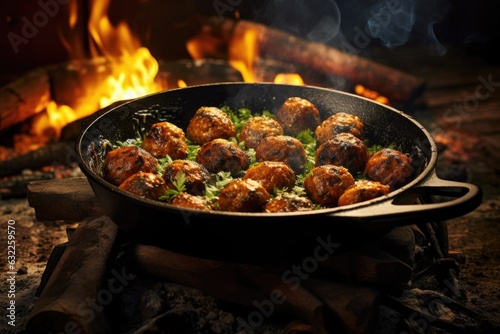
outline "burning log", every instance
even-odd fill
[[[32,333],[68,332],[91,333],[111,332],[102,311],[90,309],[89,302],[95,299],[102,286],[103,280],[106,276],[109,262],[117,234],[117,226],[108,218],[103,216],[83,220],[72,235],[54,271],[51,275],[32,311],[27,324],[27,332]]]
[[[0,177],[17,173],[25,169],[34,169],[53,164],[54,163],[60,163],[67,164],[68,156],[73,157],[74,153],[73,151],[74,143],[70,142],[60,141],[62,142],[50,143],[35,150],[0,162]]]
[[[18,123],[23,121],[46,108],[50,100],[50,90],[49,75],[45,69],[41,68],[37,68],[29,72],[22,77],[0,88],[0,131],[8,128]]]
[[[407,102],[412,100],[422,93],[426,82],[421,78],[416,77],[393,68],[375,62],[321,43],[308,41],[285,32],[260,24],[240,19],[234,26],[232,39],[243,39],[245,35],[251,33],[255,34],[258,56],[264,58],[278,59],[286,63],[291,63],[315,70],[321,73],[333,74],[347,79],[353,84],[360,84],[376,91],[394,101]]]

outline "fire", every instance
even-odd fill
[[[110,1],[92,1],[91,12],[88,24],[88,30],[90,34],[90,49],[92,57],[105,57],[110,74],[95,91],[100,92],[95,96],[88,96],[84,97],[85,102],[72,108],[65,105],[58,105],[54,102],[50,103],[46,110],[47,116],[38,119],[32,131],[39,135],[54,133],[58,135],[63,127],[69,122],[89,115],[99,108],[103,108],[116,101],[135,98],[159,91],[162,87],[155,80],[160,65],[147,48],[143,47],[125,22],[121,22],[113,27],[107,15]],[[82,48],[75,40],[66,41],[74,59],[82,58]],[[78,18],[76,6],[72,6],[69,21],[69,26],[74,27]],[[88,108],[93,104],[95,108]]]
[[[254,30],[248,29],[240,36],[234,36],[229,46],[229,62],[231,66],[240,72],[245,82],[256,82],[254,67],[258,52],[258,32]]]
[[[295,73],[280,73],[278,74],[277,74],[274,80],[274,83],[282,84],[303,85],[304,85],[304,82],[302,78],[299,74]]]
[[[355,86],[355,93],[359,95],[373,100],[380,103],[388,105],[389,101],[387,97],[381,95],[377,92],[373,90],[367,88],[359,84]]]

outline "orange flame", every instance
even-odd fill
[[[40,117],[32,130],[36,134],[41,135],[52,132],[58,135],[63,127],[71,121],[87,116],[99,108],[103,108],[116,101],[131,99],[159,91],[163,88],[155,81],[159,68],[158,62],[151,54],[147,48],[142,47],[139,41],[125,22],[121,22],[113,27],[107,15],[109,4],[109,0],[105,1],[92,1],[91,11],[88,27],[91,39],[90,44],[92,57],[104,57],[107,61],[111,73],[100,85],[96,96],[87,96],[83,99],[85,102],[72,108],[65,105],[58,105],[54,102],[50,103],[46,110],[48,117]],[[81,48],[76,40],[65,41],[74,58],[82,58]],[[69,27],[74,27],[78,19],[77,6],[70,7]],[[95,108],[88,108],[94,103]],[[51,127],[52,131],[48,131]]]
[[[302,78],[299,74],[295,73],[280,73],[278,74],[277,74],[274,80],[274,83],[282,84],[303,85],[304,85],[304,82]]]
[[[258,40],[258,32],[255,30],[247,29],[242,35],[232,39],[229,48],[229,61],[230,65],[241,73],[245,82],[255,82],[256,80],[254,69],[254,65],[258,52],[257,38]]]

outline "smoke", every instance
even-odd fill
[[[392,48],[392,47],[404,45],[407,41],[415,23],[415,0],[404,1],[396,4],[393,2],[382,0],[367,10],[368,14],[366,25],[368,32],[371,37],[380,39],[381,43],[386,46]]]
[[[320,42],[356,53],[366,52],[365,48],[370,45],[379,44],[392,49],[409,43],[418,44],[427,48],[432,54],[443,54],[447,51],[439,41],[434,31],[434,25],[442,20],[448,12],[449,5],[447,0],[428,0],[424,1],[410,0],[286,0],[269,0],[255,12],[254,20],[259,21],[268,25],[300,36],[307,39]]]

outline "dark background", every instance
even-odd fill
[[[242,19],[252,20],[285,30],[306,38],[341,47],[346,45],[363,46],[356,51],[368,57],[372,47],[385,47],[396,53],[404,45],[418,45],[424,53],[442,55],[450,46],[462,48],[466,52],[477,55],[495,64],[500,64],[500,54],[495,47],[499,42],[500,2],[484,0],[428,1],[376,0],[307,0],[256,0],[217,0],[213,1],[201,0],[171,1],[151,0],[111,0],[110,17],[113,24],[125,19],[143,43],[157,59],[166,60],[189,58],[184,43],[197,32],[196,16],[234,17],[237,12]],[[1,20],[0,33],[1,39],[0,70],[5,80],[31,68],[68,60],[70,56],[63,44],[60,36],[80,41],[84,56],[88,54],[88,36],[85,26],[91,5],[90,1],[60,0],[41,0],[47,5],[51,4],[57,11],[37,28],[36,34],[19,45],[17,54],[8,38],[14,34],[22,37],[26,19],[32,23],[35,15],[43,19],[39,12],[43,10],[38,0],[0,1]],[[409,11],[393,18],[385,34],[398,42],[385,42],[378,38],[367,34],[367,22],[391,6],[403,6]],[[78,8],[79,17],[75,29],[69,30],[69,8],[75,4]],[[412,18],[415,23],[408,28],[397,26],[407,24]]]

